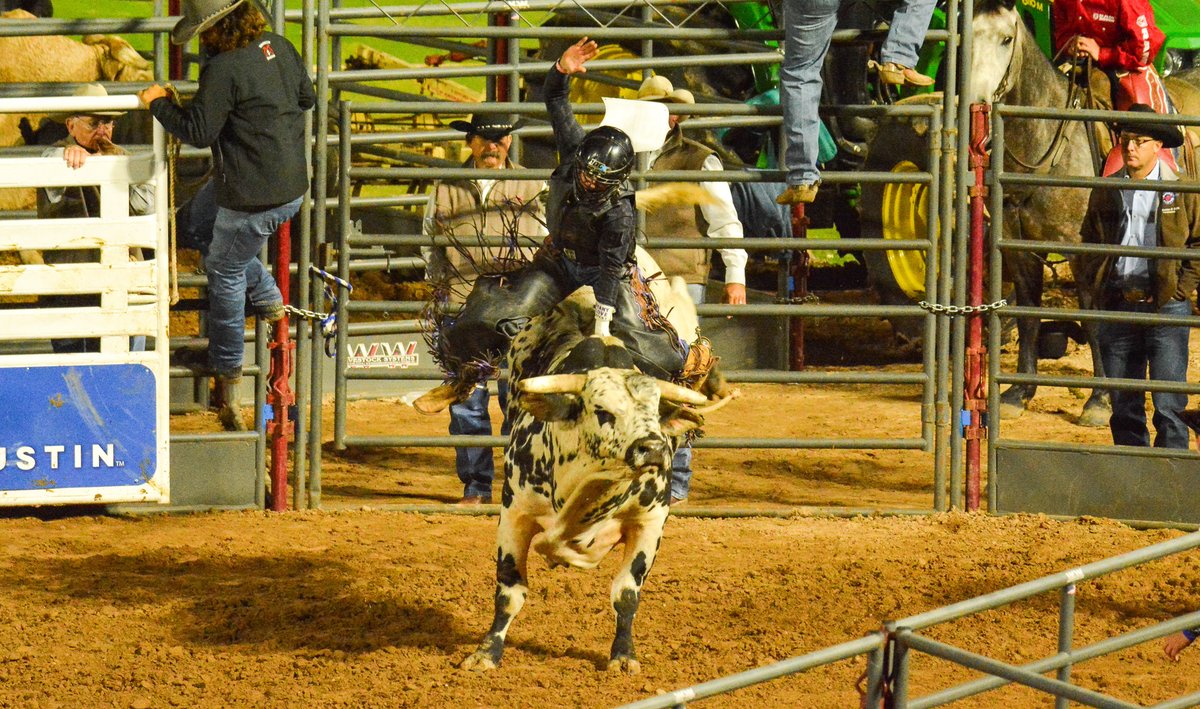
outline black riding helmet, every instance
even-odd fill
[[[628,135],[619,129],[609,126],[601,126],[588,133],[581,142],[576,152],[574,189],[575,195],[581,202],[598,203],[608,199],[628,177],[634,167],[635,157],[632,143]],[[582,183],[584,178],[594,184],[590,187]]]

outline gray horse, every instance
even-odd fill
[[[974,102],[998,102],[1026,106],[1068,108],[1071,84],[1042,53],[1009,0],[978,0],[972,28],[974,47],[971,71],[972,85],[968,99]],[[1094,176],[1098,171],[1086,132],[1095,127],[1078,121],[1006,118],[1004,170],[1055,176]],[[1077,244],[1090,192],[1084,189],[1044,187],[1006,186],[1003,219],[1006,238]],[[1004,256],[1005,276],[1013,281],[1017,306],[1040,306],[1043,290],[1043,264],[1035,254],[1009,253]],[[1165,81],[1177,108],[1184,114],[1200,113],[1200,70],[1191,70]],[[1018,373],[1037,373],[1038,318],[1018,319]],[[1111,411],[1107,391],[1096,389],[1086,402],[1078,423],[1090,426],[1106,426]],[[1019,417],[1036,392],[1036,385],[1014,385],[1001,394],[1001,417]],[[1094,375],[1104,376],[1094,334],[1089,332]],[[1094,308],[1094,295],[1085,288],[1078,288],[1080,309]],[[1082,274],[1087,264],[1072,258],[1073,273]]]

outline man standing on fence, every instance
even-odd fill
[[[1093,189],[1081,231],[1083,242],[1119,246],[1194,248],[1200,238],[1200,194],[1165,191]],[[1104,309],[1129,313],[1188,317],[1192,311],[1190,297],[1200,283],[1200,262],[1161,258],[1100,256],[1083,282],[1091,284],[1096,302]],[[1190,328],[1183,325],[1138,325],[1116,322],[1098,324],[1099,347],[1106,377],[1143,380],[1148,376],[1157,381],[1186,382]],[[1181,146],[1184,134],[1174,125],[1141,123],[1134,120],[1116,125],[1125,166],[1119,176],[1141,180],[1177,181],[1179,177],[1159,157],[1161,149]],[[1113,391],[1110,425],[1115,445],[1150,446],[1143,391]],[[1188,428],[1180,416],[1189,398],[1184,393],[1154,392],[1151,396],[1154,408],[1155,447],[1188,449]],[[1131,111],[1153,114],[1155,110],[1146,104],[1134,104]]]
[[[284,37],[265,31],[266,21],[254,4],[245,0],[183,0],[184,15],[172,31],[172,43],[185,44],[198,33],[206,61],[200,73],[197,94],[185,109],[170,101],[164,88],[155,84],[138,95],[168,132],[197,147],[212,147],[217,174],[216,193],[217,212],[212,241],[205,259],[210,303],[208,365],[197,369],[216,375],[221,403],[219,418],[227,430],[246,430],[236,399],[242,371],[247,298],[258,317],[274,322],[283,318],[283,298],[270,272],[257,256],[275,230],[297,213],[309,183],[304,136],[305,112],[316,104],[313,86],[298,52]]]
[[[62,116],[68,135],[44,152],[43,156],[61,156],[70,168],[77,169],[83,166],[89,157],[96,155],[124,155],[126,151],[112,142],[115,120],[126,113],[120,110],[69,114]],[[37,190],[38,218],[95,218],[100,216],[100,189],[95,186],[45,187]],[[42,262],[53,264],[99,262],[98,250],[67,249],[42,252]],[[129,208],[132,215],[144,215],[154,211],[154,190],[152,185],[130,185],[129,192]],[[100,352],[99,338],[51,339],[52,350],[57,353]],[[58,295],[42,297],[38,303],[55,307],[86,307],[99,305],[99,297],[94,295]],[[87,84],[73,93],[79,97],[107,97],[107,92],[101,84]],[[143,351],[145,346],[145,336],[130,337],[130,351]],[[141,259],[140,249],[134,249],[130,258]]]
[[[450,237],[456,242],[449,247],[437,246],[421,247],[427,266],[427,279],[442,298],[462,305],[478,277],[507,273],[529,261],[547,232],[544,205],[545,181],[525,179],[507,179],[497,171],[522,168],[508,157],[516,122],[505,116],[473,115],[470,121],[453,121],[450,126],[466,133],[465,139],[471,153],[462,166],[490,171],[472,179],[442,180],[435,183],[426,208],[423,230],[424,235]],[[490,504],[495,470],[491,448],[456,448],[456,471],[465,488],[459,505]],[[450,435],[492,435],[492,427],[488,407],[489,395],[486,381],[478,383],[467,399],[450,405]],[[507,383],[498,382],[500,409],[507,413]],[[486,240],[504,236],[505,245],[489,245]],[[509,435],[507,414],[501,429],[502,435]]]
[[[698,183],[711,195],[712,203],[699,205],[687,203],[669,205],[645,214],[646,248],[667,277],[680,276],[687,284],[688,294],[697,306],[704,303],[711,262],[711,251],[707,249],[685,248],[679,249],[655,248],[655,239],[684,237],[688,238],[739,239],[743,238],[743,229],[734,206],[729,183],[722,180]],[[720,172],[725,168],[714,151],[701,143],[684,137],[681,126],[681,116],[671,111],[668,120],[670,128],[662,148],[643,155],[650,171],[697,170]],[[745,249],[725,247],[719,250],[725,273],[723,302],[727,304],[746,304],[745,270],[748,258]],[[656,75],[646,79],[639,88],[638,99],[672,105],[696,103],[693,94],[686,89],[675,89],[667,76]],[[686,500],[691,485],[693,448],[684,444],[676,451],[672,464],[671,504]],[[679,333],[684,339],[692,337],[693,333]]]

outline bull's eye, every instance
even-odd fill
[[[615,416],[611,413],[601,408],[597,407],[595,411],[598,422],[601,426],[612,426],[615,422]]]

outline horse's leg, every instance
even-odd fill
[[[1098,427],[1107,427],[1112,413],[1111,400],[1108,389],[1094,388],[1085,403],[1078,422],[1081,426]],[[1098,344],[1098,323],[1086,321],[1082,323],[1086,333],[1091,355],[1093,368],[1093,377],[1099,379],[1105,376],[1104,370]],[[1085,285],[1078,285],[1078,299],[1081,310],[1096,310],[1095,294]],[[1080,269],[1074,269],[1077,274],[1083,273]],[[1077,282],[1082,276],[1076,275]]]
[[[1019,262],[1014,264],[1014,298],[1018,306],[1040,306],[1043,288],[1042,263],[1035,258],[1019,255]],[[1037,374],[1037,340],[1041,321],[1037,317],[1017,318],[1018,344],[1018,374]],[[1031,384],[1014,384],[1001,393],[1000,415],[1002,419],[1014,419],[1020,417],[1035,394],[1038,387]]]

